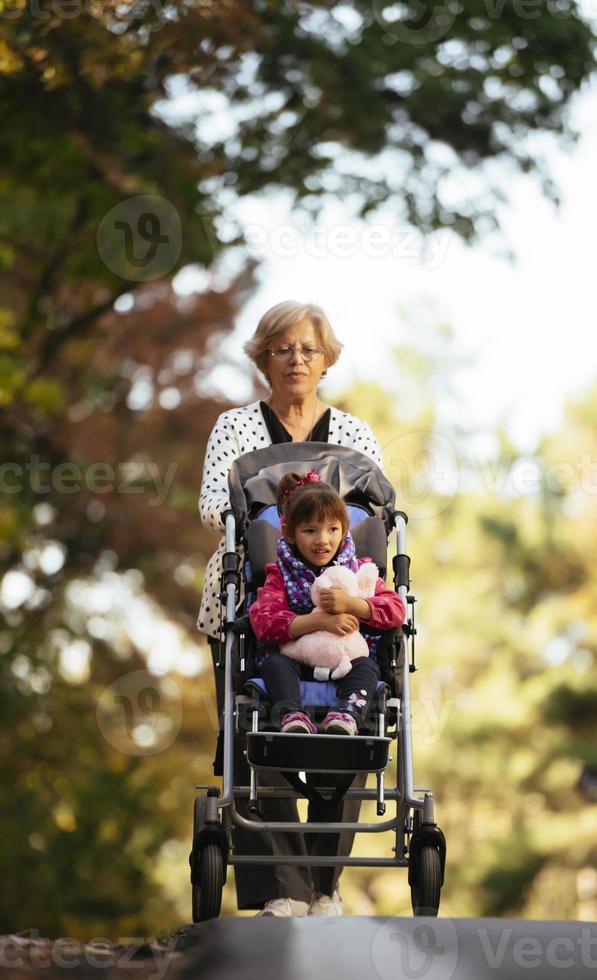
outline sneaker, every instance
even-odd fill
[[[346,712],[330,711],[323,720],[322,725],[322,729],[326,734],[347,735],[353,736],[357,734],[358,728],[356,720],[350,713]]]
[[[343,905],[341,897],[337,887],[332,896],[318,893],[311,903],[308,912],[308,916],[340,916],[344,914]]]
[[[281,720],[282,724],[280,732],[287,733],[317,734],[317,728],[311,720],[308,715],[300,711],[296,711],[283,716]]]
[[[304,917],[307,913],[309,909],[309,904],[305,902],[288,898],[277,898],[266,902],[263,909],[258,912],[255,916],[296,917]]]

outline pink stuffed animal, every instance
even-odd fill
[[[294,641],[281,645],[280,649],[283,654],[308,666],[332,669],[331,679],[336,680],[346,675],[351,669],[351,661],[359,657],[368,656],[368,647],[365,639],[358,630],[343,637],[324,630],[319,630],[302,636]],[[315,581],[311,588],[311,597],[316,608],[321,608],[318,604],[319,594],[322,589],[328,589],[334,586],[343,586],[350,595],[365,598],[374,594],[379,572],[377,566],[371,562],[364,562],[356,574],[343,566],[332,566],[324,571]]]

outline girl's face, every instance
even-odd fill
[[[294,532],[294,536],[286,535],[291,544],[294,544],[303,558],[314,566],[324,566],[332,560],[343,539],[343,531],[341,521],[335,518],[327,518],[322,521],[303,522],[297,525]]]

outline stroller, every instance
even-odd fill
[[[228,864],[299,864],[313,866],[407,867],[414,915],[437,915],[444,878],[446,837],[435,822],[433,793],[413,787],[409,674],[415,670],[415,597],[410,594],[410,558],[405,552],[406,513],[395,510],[395,490],[370,458],[351,448],[311,442],[279,444],[248,453],[235,460],[229,473],[230,509],[224,513],[226,544],[221,581],[222,618],[219,669],[224,669],[224,710],[214,772],[223,776],[223,787],[199,785],[194,807],[192,850],[190,856],[193,922],[218,917]],[[384,634],[376,652],[381,678],[364,723],[356,736],[284,733],[274,729],[269,718],[269,699],[263,680],[253,675],[254,640],[247,613],[265,574],[265,563],[274,560],[280,523],[275,502],[279,480],[289,469],[305,472],[313,467],[345,499],[357,555],[371,557],[385,578],[388,535],[396,530],[398,551],[393,560],[394,586],[409,610],[404,626]],[[263,834],[272,831],[297,834],[394,831],[393,855],[374,857],[235,854],[231,846],[231,824]],[[323,801],[345,797],[376,801],[377,817],[383,817],[389,801],[396,812],[388,819],[371,822],[275,822],[262,819],[258,802],[268,796],[311,799],[314,792]],[[300,682],[303,706],[315,721],[337,704],[335,684],[318,673],[318,680]],[[250,773],[249,785],[236,785],[233,745],[235,737],[245,739],[245,754]],[[284,776],[289,788],[258,785],[261,771],[274,768]],[[335,773],[335,786],[313,788],[300,775],[312,773]],[[349,788],[355,771],[375,774],[376,788]],[[395,786],[385,786],[393,740],[396,744]],[[249,819],[238,813],[234,799],[248,798]]]

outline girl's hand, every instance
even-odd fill
[[[332,588],[321,590],[319,601],[321,606],[325,613],[332,615],[343,614],[350,614],[355,617],[365,620],[369,620],[372,614],[370,605],[367,601],[359,597],[351,596],[349,592],[344,588],[340,586],[333,586]]]
[[[339,614],[351,612],[351,604],[352,598],[349,594],[346,589],[341,586],[332,586],[332,588],[321,590],[319,601],[321,606],[327,614]]]
[[[354,615],[346,613],[327,615],[324,628],[328,631],[340,636],[347,635],[359,629],[359,624],[358,620]]]

